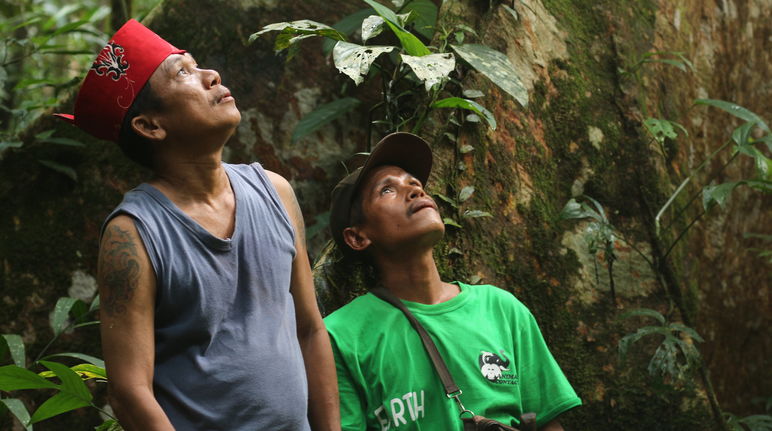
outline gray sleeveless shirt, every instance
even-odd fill
[[[308,430],[307,409],[307,385],[304,365],[297,338],[294,305],[289,289],[292,263],[295,254],[293,226],[272,184],[259,164],[248,165],[223,165],[229,177],[236,203],[235,229],[231,239],[222,239],[212,235],[184,213],[157,189],[145,183],[124,195],[123,201],[110,215],[105,223],[118,214],[127,214],[133,218],[156,274],[155,347],[154,390],[158,402],[178,430]]]

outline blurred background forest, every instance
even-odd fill
[[[768,0],[489,0],[330,0],[324,1],[202,0],[2,0],[0,7],[0,295],[0,430],[118,429],[105,402],[105,375],[99,346],[96,259],[100,224],[125,193],[149,175],[123,157],[115,145],[99,141],[49,116],[53,112],[72,112],[73,97],[91,61],[117,27],[133,16],[177,46],[192,52],[200,64],[219,71],[242,111],[242,123],[226,148],[226,162],[258,162],[290,179],[303,209],[321,308],[328,313],[365,290],[360,281],[337,266],[335,251],[326,248],[328,195],[350,158],[392,130],[416,131],[432,143],[436,161],[429,188],[444,215],[448,234],[436,251],[443,278],[496,285],[511,291],[532,310],[555,356],[585,404],[561,420],[568,430],[772,430],[772,310],[770,299],[772,157],[772,3]],[[364,69],[354,67],[349,59],[366,47],[374,52]]]

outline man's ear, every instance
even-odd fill
[[[162,141],[166,136],[166,131],[155,117],[145,114],[141,114],[131,119],[130,124],[134,131],[140,136],[152,141]]]
[[[343,230],[343,239],[345,243],[355,251],[363,251],[371,244],[371,240],[367,236],[363,234],[359,228],[355,227],[348,227]]]

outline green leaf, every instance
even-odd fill
[[[92,312],[99,309],[100,305],[100,297],[98,293],[92,300],[89,306],[89,308],[88,312]]]
[[[404,12],[409,12],[413,15],[415,15],[414,27],[416,32],[428,40],[432,39],[434,32],[434,28],[438,14],[437,6],[431,0],[413,0],[406,5],[402,10]]]
[[[431,54],[431,51],[413,34],[402,29],[387,19],[387,24],[400,41],[400,43],[404,50],[410,55],[418,57]]]
[[[453,226],[460,229],[463,227],[454,220],[454,219],[448,217],[444,217],[446,218],[443,218],[443,223],[446,225]]]
[[[513,97],[525,108],[528,104],[528,93],[519,77],[520,75],[505,55],[484,45],[474,44],[465,44],[463,45],[450,45],[453,50],[475,69],[487,77],[498,86]]]
[[[62,391],[53,396],[44,402],[34,413],[29,423],[33,424],[70,411],[83,407],[89,406],[90,402],[80,398],[70,393]]]
[[[95,428],[95,431],[123,431],[123,429],[119,423],[115,420],[113,419],[109,419],[104,422]]]
[[[47,160],[38,160],[39,163],[55,171],[63,174],[68,177],[74,181],[77,181],[77,175],[76,171],[72,168],[53,161]]]
[[[82,380],[97,379],[107,380],[107,377],[105,369],[101,367],[98,367],[92,364],[78,364],[69,368],[76,373]],[[57,375],[52,371],[44,371],[39,373],[38,374],[42,377],[47,378],[51,378]]]
[[[55,336],[60,335],[68,325],[69,315],[71,310],[76,303],[80,301],[80,299],[68,297],[60,297],[57,302],[50,320],[50,324]]]
[[[22,147],[23,143],[22,141],[0,141],[0,153],[1,153],[8,148],[18,148]]]
[[[418,79],[424,82],[426,91],[428,91],[434,86],[446,80],[455,67],[455,58],[452,53],[440,53],[438,54],[432,54],[418,57],[402,54],[401,57],[404,63],[408,65],[413,71]]]
[[[24,368],[26,364],[26,360],[25,347],[22,339],[19,335],[13,334],[3,334],[2,336],[7,346],[12,359],[15,364],[20,367]]]
[[[676,322],[669,324],[670,328],[677,331],[682,332],[686,334],[696,342],[704,342],[704,339],[692,328],[685,325],[681,323]]]
[[[724,207],[728,197],[736,187],[745,182],[741,181],[736,182],[728,182],[713,186],[714,185],[705,186],[703,189],[703,206],[706,210],[716,203],[723,207]]]
[[[464,97],[468,99],[472,99],[482,97],[485,95],[482,91],[473,89],[467,89],[462,91],[462,93]]]
[[[21,400],[13,398],[0,398],[0,402],[2,402],[8,409],[25,428],[25,430],[30,431],[33,429],[31,425],[29,425],[30,417],[29,413]]]
[[[345,36],[336,29],[325,24],[310,20],[297,20],[297,21],[273,23],[265,26],[259,31],[249,36],[248,43],[252,43],[261,35],[273,31],[278,31],[287,35],[296,35],[321,36],[336,40],[345,40]],[[289,46],[289,38],[284,37],[281,44],[275,45],[275,49],[279,51]]]
[[[62,145],[78,147],[82,147],[85,145],[81,142],[73,139],[61,137],[48,137],[40,142]]]
[[[666,323],[665,317],[660,313],[655,310],[646,308],[638,308],[626,312],[620,316],[620,319],[627,319],[631,317],[641,316],[653,318],[663,325]]]
[[[439,193],[434,193],[434,195],[441,199],[443,201],[449,204],[454,208],[458,208],[458,203],[453,199],[443,194]]]
[[[493,217],[491,216],[493,215],[488,212],[479,210],[468,210],[463,213],[462,217],[467,218],[474,218],[489,217]]]
[[[69,352],[64,353],[60,353],[49,355],[41,359],[45,360],[56,357],[66,357],[78,359],[85,361],[91,364],[101,368],[105,368],[104,361],[100,359],[93,356],[88,355],[81,353]]]
[[[763,130],[768,133],[770,132],[768,125],[756,114],[745,108],[733,103],[720,100],[710,99],[695,99],[695,104],[707,105],[719,108],[747,122],[752,122],[757,124]]]
[[[661,63],[670,65],[674,66],[683,71],[686,72],[687,68],[685,63],[679,60],[671,59],[648,59],[643,61],[646,63]]]
[[[409,55],[416,56],[421,56],[431,54],[428,48],[414,35],[406,30],[402,27],[396,14],[390,9],[380,4],[373,0],[363,0],[369,5],[384,19],[389,27],[399,40],[402,46]]]
[[[590,218],[600,222],[603,222],[603,217],[584,203],[580,203],[573,198],[566,203],[559,216],[562,220],[573,219],[577,219]]]
[[[466,144],[465,143],[459,150],[459,152],[462,154],[466,154],[472,151],[474,151],[474,147],[472,145]]]
[[[670,121],[653,118],[648,118],[644,121],[644,125],[649,133],[660,143],[664,142],[665,138],[674,139],[678,136],[674,129],[673,125]]]
[[[474,101],[457,97],[451,97],[443,99],[437,101],[432,104],[432,108],[459,108],[473,111],[485,118],[492,130],[495,130],[497,126],[496,120],[492,113],[485,108]]]
[[[50,388],[59,388],[59,386],[41,377],[35,373],[24,368],[14,365],[0,366],[0,390],[8,392],[16,390]]]
[[[322,105],[302,118],[295,127],[291,141],[293,143],[309,135],[325,125],[331,122],[357,107],[361,102],[355,98],[347,97]]]
[[[367,75],[372,64],[378,56],[384,53],[390,52],[396,48],[392,46],[364,46],[342,41],[338,41],[333,50],[333,60],[337,69],[351,78],[357,86],[362,82]]]
[[[463,187],[461,191],[459,192],[458,201],[462,203],[469,199],[472,195],[476,189],[472,186],[465,186],[467,187]]]

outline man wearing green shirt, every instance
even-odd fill
[[[493,286],[473,286],[458,282],[448,283],[441,280],[433,256],[433,246],[444,236],[444,224],[435,203],[423,188],[429,176],[432,160],[431,150],[423,139],[409,133],[393,133],[379,142],[363,166],[342,180],[333,191],[330,220],[333,238],[348,259],[363,259],[373,265],[377,275],[377,282],[403,301],[430,334],[455,381],[463,392],[461,398],[466,408],[480,415],[517,427],[521,413],[534,412],[540,430],[563,430],[556,417],[581,403],[549,351],[531,312],[511,294]],[[368,292],[324,319],[331,337],[338,375],[343,430],[463,430],[455,400],[448,398],[419,337],[402,312]]]

